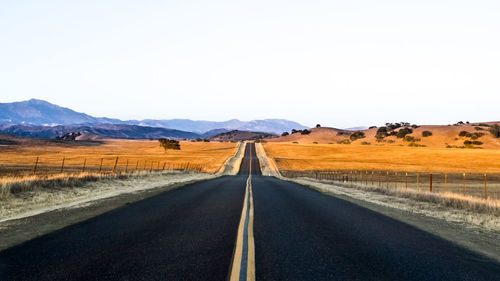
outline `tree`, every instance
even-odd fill
[[[161,138],[158,140],[160,144],[160,147],[164,148],[165,152],[166,151],[168,150],[166,149],[179,150],[181,149],[179,141],[175,140],[168,139],[164,138]]]
[[[316,128],[320,128],[321,126],[322,125],[318,124],[317,123]]]
[[[290,134],[288,132],[284,132],[280,135],[283,136],[287,136]]]

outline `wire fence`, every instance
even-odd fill
[[[373,187],[388,188],[411,189],[422,192],[447,193],[454,193],[486,199],[493,199],[498,200],[500,197],[500,174],[456,173],[436,173],[393,171],[369,170],[313,170],[299,171],[281,170],[282,176],[293,178],[298,178],[302,177],[315,179],[321,181],[347,183],[359,184]]]
[[[63,157],[57,160],[53,158],[34,157],[33,162],[29,163],[6,164],[0,165],[0,172],[3,177],[43,176],[62,174],[94,173],[101,174],[118,174],[138,172],[179,171],[186,171],[205,172],[203,165],[189,162],[170,161],[159,159],[149,159],[128,157],[112,156],[104,157]]]

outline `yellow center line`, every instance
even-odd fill
[[[238,230],[236,245],[232,265],[230,279],[231,281],[246,280],[255,281],[255,254],[253,230],[253,223],[254,219],[253,208],[253,202],[251,178],[251,169],[252,155],[250,152],[250,163],[249,176],[247,179],[242,213]],[[244,269],[242,266],[242,260],[246,258],[246,263],[243,263]],[[246,241],[246,251],[244,253],[244,245]],[[245,226],[247,226],[246,237],[245,236]]]

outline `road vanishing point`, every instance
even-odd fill
[[[0,280],[307,280],[500,280],[500,265],[495,261],[412,226],[342,199],[326,195],[301,185],[271,177],[262,176],[254,144],[248,142],[239,174],[190,184],[125,206],[23,243],[0,252]]]

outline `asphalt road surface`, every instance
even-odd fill
[[[500,264],[414,227],[346,201],[325,195],[300,185],[261,175],[253,144],[248,144],[239,175],[222,177],[185,186],[126,206],[0,252],[0,280],[228,280],[234,257],[238,251],[236,243],[240,220],[245,221],[245,231],[253,228],[253,237],[248,243],[255,241],[255,280],[500,280]],[[244,206],[253,206],[253,220],[246,220]],[[252,176],[249,190],[248,176],[251,170]],[[246,280],[243,274],[237,280]]]

